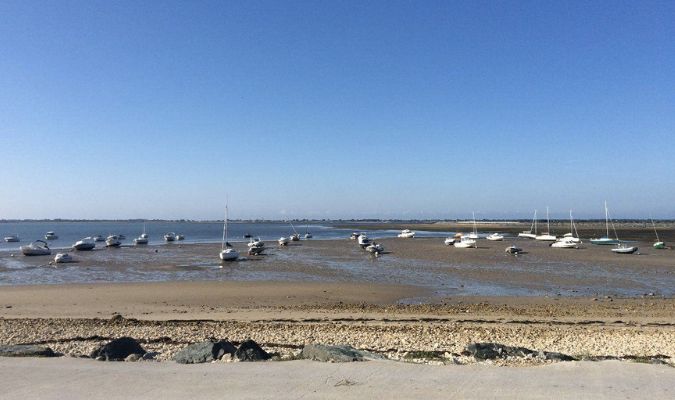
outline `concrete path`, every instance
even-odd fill
[[[131,398],[154,399],[301,399],[353,399],[384,398],[459,399],[463,398],[538,399],[675,399],[675,367],[611,361],[563,363],[537,367],[498,367],[487,365],[447,366],[418,365],[384,361],[341,364],[333,364],[305,361],[253,363],[221,363],[194,365],[180,365],[168,362],[107,363],[84,359],[65,358],[49,359],[22,359],[0,358],[1,399],[127,399]]]

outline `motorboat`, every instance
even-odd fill
[[[357,240],[359,245],[362,249],[364,249],[370,245],[371,245],[371,241],[370,240],[365,234],[360,234]]]
[[[251,255],[258,255],[262,253],[265,249],[265,244],[259,239],[261,238],[255,238],[257,239],[250,238],[248,245],[247,243],[248,249],[248,254]]]
[[[104,242],[105,240],[105,238],[101,235],[96,235],[92,237],[95,242]]]
[[[487,236],[486,239],[492,241],[501,241],[504,239],[504,235],[502,235],[498,233],[494,233]]]
[[[531,239],[535,239],[537,235],[537,210],[535,210],[533,219],[531,227],[529,231],[524,231],[518,234],[518,237],[528,238]]]
[[[523,251],[523,249],[518,247],[514,245],[513,245],[506,248],[505,251],[508,254],[516,255],[522,253]]]
[[[373,254],[378,255],[384,251],[384,247],[381,244],[373,242],[373,243],[369,245],[364,249],[368,252]]]
[[[177,241],[181,241],[185,239],[185,236],[182,234],[176,234],[175,240],[176,239]]]
[[[58,235],[53,231],[49,231],[44,235],[45,240],[54,240],[58,239]]]
[[[397,236],[400,238],[414,238],[415,234],[416,233],[408,229],[403,229]]]
[[[57,253],[53,261],[55,263],[71,263],[76,261],[74,259],[70,254],[66,253]]]
[[[571,240],[567,240],[563,239],[554,242],[550,244],[550,247],[555,248],[578,248],[578,243]]]
[[[456,242],[452,245],[457,248],[475,248],[477,247],[477,243],[475,239],[471,239],[471,238],[467,236],[463,236],[461,240],[457,242]]]
[[[236,261],[239,257],[239,252],[233,248],[231,244],[228,241],[228,207],[226,202],[225,212],[225,216],[223,229],[223,233],[221,245],[221,250],[219,256],[222,261]]]
[[[81,251],[86,251],[93,250],[95,247],[95,242],[92,237],[87,237],[76,242],[72,247],[74,250]]]
[[[119,247],[121,246],[121,242],[119,236],[117,235],[111,235],[107,237],[105,243],[106,243],[106,247]]]
[[[287,246],[289,242],[289,239],[286,237],[282,237],[278,239],[278,244],[281,246]]]
[[[456,239],[451,237],[447,237],[444,241],[444,244],[447,246],[449,246],[455,243]]]
[[[535,236],[535,240],[542,241],[556,241],[557,239],[556,235],[551,235],[550,232],[549,207],[546,207],[547,223],[547,232],[543,234]]]
[[[357,232],[353,232],[350,237],[351,240],[357,240],[358,238],[361,234],[362,233]]]
[[[598,245],[619,245],[621,244],[616,234],[616,230],[614,228],[614,224],[612,223],[613,228],[615,233],[615,239],[610,238],[609,233],[609,228],[610,222],[609,213],[606,200],[605,202],[606,235],[600,238],[590,239],[591,244]]]
[[[40,240],[36,240],[28,245],[22,246],[21,245],[20,249],[25,256],[39,256],[50,255],[51,251],[48,246],[47,242]]]
[[[632,254],[638,251],[638,247],[636,246],[628,246],[623,243],[619,243],[617,247],[610,250],[613,252],[619,254]]]
[[[170,232],[164,235],[164,240],[167,242],[172,242],[176,240],[176,235],[174,232]]]
[[[15,234],[11,234],[9,235],[4,237],[4,241],[7,242],[19,242],[20,240],[19,236]]]

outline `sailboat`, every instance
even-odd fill
[[[292,228],[294,232],[294,234],[291,234],[289,237],[290,241],[299,241],[300,239],[299,233],[297,231],[294,227],[292,223],[292,222],[289,221]]]
[[[606,200],[605,203],[605,207],[606,227],[606,236],[600,238],[592,239],[590,240],[592,244],[599,245],[608,245],[619,244],[618,236],[615,240],[609,237],[609,213]]]
[[[518,234],[518,237],[522,237],[526,238],[535,239],[537,235],[537,210],[535,209],[531,227],[529,231],[524,231]]]
[[[654,229],[657,241],[653,244],[653,247],[656,249],[666,249],[665,242],[664,242],[660,240],[653,218],[650,218]]]
[[[148,235],[146,232],[146,223],[144,223],[143,226],[143,233],[137,238],[136,238],[133,240],[135,245],[147,245],[148,243]]]
[[[572,210],[570,210],[570,232],[565,234],[562,238],[558,239],[559,242],[568,242],[576,244],[582,243],[577,231],[576,226],[574,223],[572,214]],[[563,247],[561,246],[556,246],[559,247]]]
[[[239,252],[232,247],[227,240],[228,236],[228,207],[226,203],[226,210],[223,231],[223,235],[221,245],[221,250],[219,255],[221,260],[226,261],[233,261],[237,260],[239,256]]]
[[[547,232],[541,235],[536,236],[535,239],[541,241],[555,241],[557,240],[556,236],[550,234],[550,228],[549,209],[547,205],[546,209],[547,219]]]
[[[306,231],[304,237],[305,239],[309,239],[313,237],[313,236],[309,231],[308,229],[308,225],[306,225]]]
[[[475,241],[476,240],[478,239],[477,229],[475,217],[475,212],[472,212],[473,224],[473,231],[471,234],[467,235],[467,238]]]

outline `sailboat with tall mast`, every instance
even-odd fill
[[[598,245],[610,245],[619,244],[620,242],[617,237],[613,239],[609,237],[609,213],[606,200],[605,203],[605,208],[606,230],[606,234],[604,237],[592,239],[589,241],[593,244]]]
[[[653,244],[653,247],[656,249],[665,249],[666,247],[665,242],[660,240],[657,229],[655,224],[653,218],[650,217],[652,224],[653,227],[655,232],[656,238],[657,241]]]
[[[223,231],[223,235],[221,245],[221,250],[219,255],[221,260],[226,261],[236,261],[239,257],[239,252],[234,249],[228,241],[228,207],[226,202],[225,217]]]
[[[475,212],[472,212],[473,224],[473,231],[471,234],[467,235],[468,239],[475,240],[476,240],[480,237],[478,237],[476,221],[475,216]]]
[[[546,209],[547,221],[547,232],[541,235],[536,236],[535,239],[541,241],[555,241],[557,240],[556,236],[550,234],[550,225],[549,212],[549,208],[547,205]]]
[[[146,232],[146,224],[144,221],[143,228],[143,233],[138,237],[133,240],[134,244],[137,245],[147,245],[148,243],[148,235]]]
[[[581,240],[578,234],[575,223],[574,222],[572,214],[572,210],[570,210],[570,232],[563,235],[563,238],[559,239],[561,241],[565,241],[575,243],[581,243]]]
[[[537,210],[535,209],[533,218],[530,230],[528,231],[524,231],[518,234],[518,237],[528,238],[531,239],[535,239],[537,235]]]

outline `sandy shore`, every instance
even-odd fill
[[[223,397],[242,399],[342,399],[387,398],[461,399],[468,398],[536,399],[546,398],[567,399],[589,398],[598,399],[626,399],[631,398],[670,399],[675,388],[675,369],[664,366],[619,363],[610,361],[598,363],[563,363],[541,367],[509,369],[483,365],[461,366],[427,366],[388,362],[376,362],[341,364],[326,364],[308,361],[194,365],[188,366],[165,363],[159,365],[150,363],[104,363],[79,359],[21,360],[0,359],[0,370],[5,386],[2,397],[6,399],[128,399],[133,398],[178,399],[193,398],[214,399]]]

